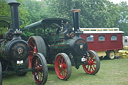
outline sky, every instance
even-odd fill
[[[116,3],[116,4],[122,1],[126,1],[128,5],[128,0],[108,0],[115,3]]]

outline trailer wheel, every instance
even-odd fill
[[[29,61],[28,58],[25,60],[25,68],[24,69],[21,69],[22,71],[18,71],[16,73],[17,76],[25,76],[27,74],[27,71],[24,71],[24,69],[28,69],[28,66],[29,66]],[[19,70],[20,70],[20,69]]]
[[[0,61],[0,85],[2,85],[2,66]]]
[[[32,69],[34,69],[32,72],[35,82],[39,85],[44,85],[46,83],[48,75],[48,72],[47,63],[44,56],[42,55],[44,54],[38,53],[35,55],[34,56],[32,60]]]
[[[43,41],[42,37],[38,36],[33,36],[29,38],[28,43],[30,48],[29,61],[29,65],[31,69],[31,67],[32,63],[31,65],[32,59],[35,53],[36,54],[38,52],[43,54],[45,58],[46,54],[46,46],[44,40]]]
[[[115,58],[115,51],[111,50],[112,51],[108,51],[106,52],[106,56],[108,59],[112,59],[111,60]]]
[[[66,80],[70,77],[71,73],[71,62],[67,54],[63,53],[60,53],[56,55],[55,62],[55,71],[58,77],[59,78],[63,80]]]
[[[100,68],[100,61],[98,55],[96,54],[97,53],[91,50],[89,50],[88,53],[89,57],[87,57],[88,64],[83,64],[83,68],[86,73],[89,74],[95,75],[99,70]]]

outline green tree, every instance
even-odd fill
[[[47,6],[42,2],[41,4],[41,1],[31,0],[24,0],[20,3],[22,3],[24,7],[27,7],[25,9],[29,14],[30,15],[28,19],[29,19],[29,23],[32,23],[45,18],[48,18],[49,14],[48,16],[48,12],[47,9],[48,11]]]
[[[26,10],[25,11],[26,6],[25,8],[22,4],[19,6],[19,10],[20,22],[21,25],[20,26],[21,28],[26,25],[28,24],[28,17],[30,16]],[[4,16],[11,17],[11,14],[10,7],[7,2],[6,2],[3,0],[0,1],[1,2],[0,5],[0,16]],[[18,0],[19,3],[21,0]]]
[[[124,35],[128,35],[128,6],[126,2],[122,2],[119,4],[120,8],[120,14],[119,27],[121,30],[125,32]]]
[[[81,9],[80,16],[80,26],[83,27],[92,27],[90,28],[95,27],[116,27],[116,25],[114,21],[116,20],[117,23],[118,19],[117,17],[119,17],[118,10],[116,10],[115,9],[117,8],[115,4],[108,2],[110,1],[104,0],[69,0],[71,1],[67,0],[51,0],[51,2],[49,2],[50,8],[51,9],[50,12],[51,13],[56,17],[61,17],[66,18],[72,20],[72,14],[71,9],[76,8]],[[110,11],[113,10],[114,10],[116,11]],[[114,19],[112,18],[115,17]],[[114,16],[111,16],[112,15]]]

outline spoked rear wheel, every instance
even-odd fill
[[[0,61],[0,85],[2,85],[2,66]]]
[[[63,80],[66,80],[70,77],[71,73],[71,62],[67,54],[63,53],[59,53],[59,55],[58,53],[55,59],[55,70],[58,77],[59,78]]]
[[[86,73],[89,74],[93,74],[94,75],[99,71],[100,67],[100,61],[98,55],[96,54],[97,53],[91,50],[89,50],[88,53],[89,57],[88,55],[87,60],[88,64],[83,64],[83,68]]]
[[[43,41],[42,37],[38,36],[31,36],[28,41],[28,44],[30,48],[29,61],[29,65],[31,69],[31,65],[32,59],[35,53],[36,55],[37,51],[38,53],[42,53],[45,57],[46,55],[46,46],[44,40]]]
[[[34,69],[32,72],[35,82],[39,85],[44,85],[46,83],[48,75],[48,70],[46,61],[44,57],[41,53],[37,53],[36,56],[35,54],[32,60],[32,69]]]

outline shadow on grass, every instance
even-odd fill
[[[76,74],[74,73],[72,74],[70,80],[75,80],[85,78],[91,78],[89,77],[93,78],[97,76],[98,75],[92,75],[85,73],[80,73],[82,72]]]
[[[122,59],[122,57],[121,56],[117,56],[113,59],[110,59],[106,57],[99,57],[100,60],[111,60],[118,59]]]
[[[19,78],[25,78],[27,76],[18,76],[15,74],[11,74],[3,76],[3,78],[1,79],[7,80]]]
[[[54,65],[50,64],[48,64],[48,70],[51,71],[55,71]]]

